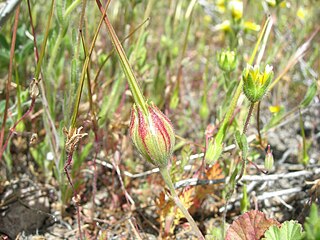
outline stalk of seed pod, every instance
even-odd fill
[[[173,127],[170,121],[154,104],[146,102],[140,89],[135,76],[120,42],[106,14],[104,19],[110,36],[121,64],[122,69],[127,79],[135,103],[132,109],[130,128],[130,135],[134,144],[145,159],[158,167],[163,178],[171,194],[170,196],[189,222],[198,239],[205,239],[195,222],[177,195],[168,170],[168,162],[171,158],[175,141],[175,136]],[[98,6],[101,12],[101,13],[105,12],[99,0],[96,0]]]

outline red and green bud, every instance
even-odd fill
[[[163,167],[167,166],[169,160],[172,154],[175,141],[175,136],[173,127],[170,120],[152,103],[147,105],[148,111],[146,115],[135,103],[132,109],[131,115],[130,130],[130,135],[134,144],[142,156],[151,163],[159,167]]]
[[[259,66],[255,65],[254,67],[248,64],[246,68],[244,70],[242,75],[243,81],[243,91],[250,102],[254,103],[260,101],[267,91],[271,82],[273,75],[273,73],[272,66],[267,65],[264,70],[265,71],[260,71],[260,70]]]

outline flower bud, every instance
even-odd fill
[[[265,157],[265,160],[264,165],[267,171],[271,171],[273,167],[274,161],[273,155],[271,150],[270,149],[270,145],[268,145],[268,148],[267,153]]]
[[[130,131],[130,136],[134,144],[137,148],[140,153],[146,160],[155,165],[159,167],[164,167],[168,165],[168,161],[172,154],[175,141],[175,136],[173,127],[170,120],[152,103],[147,105],[148,112],[147,115],[136,105],[134,104],[131,114]]]
[[[218,52],[217,58],[219,67],[224,71],[227,72],[231,72],[236,68],[237,62],[237,57],[234,51],[233,51],[225,50],[227,51],[223,51],[219,53]]]
[[[260,101],[267,91],[272,79],[273,75],[272,66],[267,65],[264,70],[263,72],[260,72],[259,66],[256,65],[253,67],[248,64],[246,68],[244,70],[242,75],[243,81],[243,91],[247,98],[253,103]]]

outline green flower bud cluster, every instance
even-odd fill
[[[272,66],[267,65],[264,70],[265,71],[260,71],[260,70],[259,66],[255,65],[254,67],[248,64],[246,68],[244,70],[242,75],[243,81],[243,92],[250,102],[254,103],[260,101],[267,91],[272,79],[273,75],[273,70]]]
[[[130,130],[130,135],[133,142],[136,147],[140,153],[146,160],[155,165],[161,168],[167,167],[168,161],[171,157],[173,149],[175,142],[175,135],[173,127],[170,120],[152,103],[150,104],[146,103],[148,111],[146,115],[135,103],[132,109],[131,115]]]
[[[225,50],[227,51],[223,51],[217,54],[217,58],[218,64],[220,68],[221,69],[226,72],[231,72],[236,68],[237,64],[237,57],[235,52],[233,51]]]

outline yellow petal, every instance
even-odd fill
[[[244,27],[246,30],[259,31],[260,31],[260,26],[255,23],[250,21],[246,21],[245,23],[244,21]]]
[[[280,111],[280,106],[279,105],[275,105],[273,106],[269,106],[269,111],[272,113],[276,113]]]

